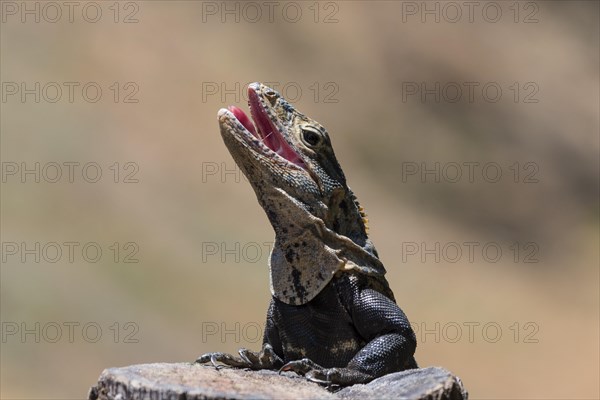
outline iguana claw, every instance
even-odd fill
[[[300,375],[304,376],[307,380],[324,385],[330,390],[336,390],[341,386],[357,383],[364,383],[373,379],[373,377],[356,370],[348,368],[324,368],[309,359],[306,358],[289,362],[280,368],[279,372],[289,371],[293,371]]]
[[[293,371],[300,375],[304,376],[309,381],[326,386],[329,391],[337,391],[340,387],[340,383],[344,382],[342,371],[344,369],[336,368],[324,368],[309,359],[305,358],[304,359],[288,362],[279,371],[279,373],[286,371]]]
[[[225,366],[241,368],[251,368],[250,363],[245,360],[238,358],[226,353],[216,352],[212,353],[208,353],[204,354],[196,359],[195,362],[201,364],[209,362],[216,368],[219,369]]]
[[[264,369],[275,369],[282,363],[279,357],[275,354],[271,345],[265,344],[260,352],[253,352],[247,349],[243,348],[238,351],[240,357],[236,357],[230,354],[221,352],[207,353],[202,355],[195,360],[195,363],[203,364],[210,361],[213,366],[218,369],[224,366],[239,368],[246,368],[255,370]]]

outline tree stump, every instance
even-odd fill
[[[165,400],[248,399],[313,399],[362,400],[394,398],[394,399],[461,400],[467,399],[467,393],[459,379],[443,368],[433,367],[410,370],[390,374],[374,380],[367,384],[359,384],[344,388],[332,393],[322,386],[308,381],[302,377],[290,372],[279,374],[275,371],[255,371],[227,368],[217,369],[210,365],[203,365],[188,363],[156,363],[135,365],[118,368],[110,368],[103,371],[97,383],[90,390],[88,396],[89,400]]]

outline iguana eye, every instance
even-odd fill
[[[314,147],[320,144],[322,139],[322,135],[319,131],[312,127],[308,126],[301,127],[302,131],[302,137],[304,142],[311,147]]]

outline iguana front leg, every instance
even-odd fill
[[[349,363],[346,367],[338,368],[324,368],[308,359],[295,360],[287,363],[280,368],[280,372],[287,371],[293,371],[303,376],[311,381],[327,385],[337,385],[344,386],[362,383],[367,383],[376,378],[393,371],[385,372],[392,369],[385,364],[395,364],[400,357],[396,350],[402,346],[405,341],[400,335],[394,334],[389,334],[377,338],[364,347]],[[411,357],[400,370],[418,367]]]
[[[236,368],[246,368],[255,370],[266,369],[278,369],[284,364],[280,357],[276,355],[271,345],[265,342],[260,352],[253,352],[247,349],[243,348],[239,350],[239,357],[237,357],[227,353],[218,352],[206,353],[196,359],[195,363],[203,364],[204,363],[211,362],[214,367],[219,368],[223,365]]]
[[[280,371],[294,371],[312,381],[329,385],[340,385],[344,386],[360,383],[366,383],[376,378],[392,372],[413,368],[418,368],[413,356],[416,346],[416,338],[405,315],[395,302],[375,290],[365,289],[356,293],[353,297],[350,310],[355,328],[368,342],[348,363],[345,367],[337,368],[324,368],[308,359],[294,360],[283,365]]]

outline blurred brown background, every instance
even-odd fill
[[[301,110],[326,125],[349,182],[369,215],[371,236],[388,271],[388,280],[420,338],[416,356],[421,366],[442,365],[460,376],[474,399],[599,398],[598,154],[599,150],[599,3],[594,1],[488,2],[323,2],[162,2],[1,2],[2,139],[1,398],[6,399],[81,399],[104,368],[138,363],[191,361],[202,352],[260,347],[260,333],[269,299],[267,260],[273,233],[247,182],[241,177],[221,140],[216,120],[217,110],[232,103],[245,108],[245,85],[253,81],[271,82]]]

